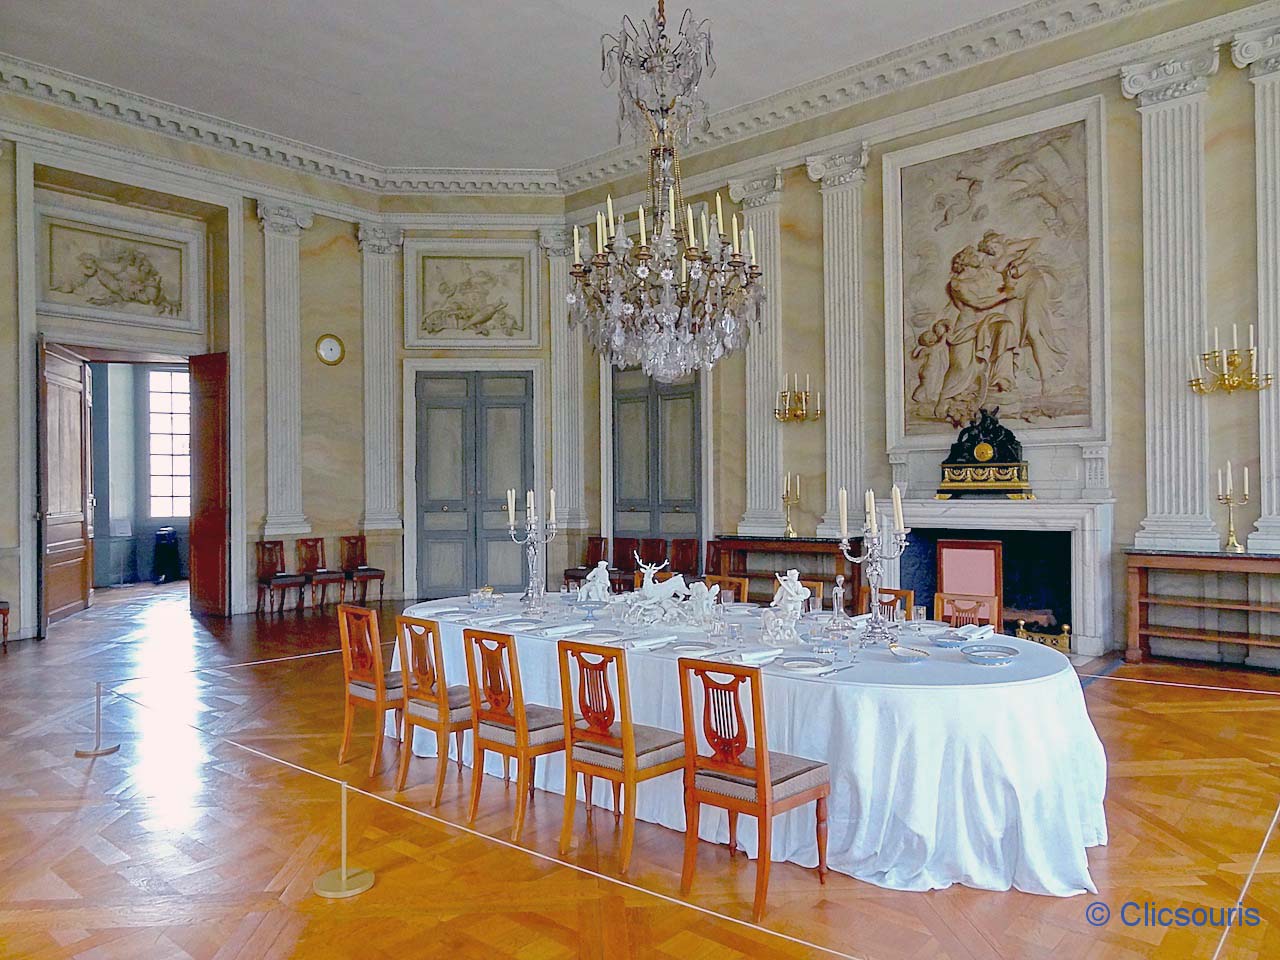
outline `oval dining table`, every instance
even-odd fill
[[[1001,635],[986,639],[1018,650],[1011,663],[999,666],[973,664],[956,650],[904,632],[903,642],[929,654],[917,662],[903,662],[883,646],[838,645],[834,666],[853,665],[827,676],[793,673],[783,666],[789,655],[811,656],[811,647],[796,647],[763,668],[768,748],[829,763],[831,773],[828,861],[830,868],[887,889],[922,891],[959,885],[1060,896],[1096,893],[1085,851],[1108,840],[1105,817],[1106,757],[1086,708],[1080,680],[1066,656],[1046,646]],[[552,597],[543,623],[507,621],[490,625],[493,617],[521,615],[513,598],[485,611],[473,611],[464,597],[411,605],[404,614],[434,620],[440,627],[449,684],[467,683],[461,635],[468,626],[515,634],[525,701],[561,708],[555,641],[584,618],[581,611]],[[700,627],[628,626],[608,610],[589,626],[628,650],[633,721],[679,732],[682,721],[676,662],[682,654],[665,646],[647,646],[659,637],[707,639]],[[812,808],[800,808],[775,818],[772,859],[816,867],[817,853]],[[644,784],[637,795],[636,818],[683,832],[685,825],[682,776],[676,773]],[[563,795],[563,754],[552,754],[537,765],[535,786]],[[727,619],[740,624],[745,648],[761,643],[759,608],[738,604]],[[700,838],[721,844],[729,842],[725,811],[707,808],[700,819]],[[435,756],[435,738],[418,729],[413,747],[416,756]],[[756,832],[743,824],[737,839],[750,857],[756,857]],[[609,784],[596,780],[593,803],[610,806]],[[490,753],[485,772],[502,777],[502,759]],[[733,657],[740,646],[715,638],[722,657]]]

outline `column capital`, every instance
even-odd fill
[[[543,250],[547,257],[567,257],[571,255],[572,249],[572,234],[567,226],[553,226],[540,228],[538,232],[539,247]]]
[[[731,179],[728,184],[730,199],[741,204],[745,209],[749,209],[780,204],[782,196],[783,185],[782,166],[777,167],[741,178]]]
[[[257,215],[264,232],[290,236],[298,236],[302,230],[310,227],[313,222],[313,215],[311,211],[303,207],[268,198],[258,198],[257,203]]]
[[[869,158],[869,145],[866,140],[831,153],[806,157],[806,173],[813,182],[820,182],[822,191],[847,186],[859,186],[865,182],[867,165]]]
[[[1256,79],[1260,77],[1280,73],[1280,25],[1274,25],[1269,27],[1237,33],[1231,42],[1231,57],[1234,64],[1241,69],[1248,67],[1252,78]]]
[[[1185,49],[1156,60],[1121,67],[1121,90],[1126,98],[1137,99],[1140,107],[1152,106],[1207,91],[1209,78],[1217,72],[1219,64],[1219,52],[1216,44]]]
[[[361,222],[358,227],[357,239],[362,254],[387,255],[394,255],[403,242],[404,236],[402,228],[373,222]]]

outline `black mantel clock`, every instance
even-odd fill
[[[1022,447],[1015,435],[998,421],[998,407],[989,411],[984,408],[962,428],[947,457],[941,464],[942,480],[934,498],[942,500],[965,497],[1001,497],[1018,500],[1035,500],[1029,481],[1028,464],[1022,457]]]

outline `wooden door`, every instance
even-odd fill
[[[88,361],[61,345],[45,343],[42,337],[39,344],[38,491],[41,546],[41,636],[44,624],[55,621],[90,606],[93,595],[93,516],[91,402],[91,376]]]
[[[217,353],[190,357],[192,490],[189,543],[190,602],[193,613],[222,616],[230,614],[229,561],[230,521],[229,459],[230,427],[228,353]]]

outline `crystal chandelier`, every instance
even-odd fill
[[[583,262],[580,228],[574,228],[573,288],[568,296],[570,323],[583,325],[592,348],[617,368],[638,367],[660,381],[674,381],[744,347],[750,329],[760,322],[763,293],[753,231],[739,231],[736,214],[726,232],[719,194],[712,219],[703,211],[696,224],[692,206],[684,203],[679,167],[678,140],[687,144],[694,125],[707,128],[707,105],[698,92],[704,69],[709,78],[715,67],[707,25],[686,10],[675,33],[668,33],[663,1],[639,27],[625,16],[619,34],[602,38],[602,66],[607,86],[617,80],[619,91],[618,141],[628,127],[649,146],[648,200],[636,213],[637,238],[628,235],[626,216],[615,217],[611,196],[596,219],[593,256]]]

